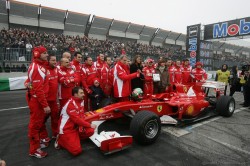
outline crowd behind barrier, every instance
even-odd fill
[[[14,29],[10,28],[9,30],[2,29],[0,35],[0,72],[23,72],[27,71],[28,64],[31,62],[31,54],[32,48],[36,45],[43,45],[49,50],[49,54],[55,54],[58,60],[60,59],[63,52],[68,51],[73,55],[74,52],[81,52],[85,56],[89,56],[96,60],[96,56],[100,53],[114,57],[119,56],[123,48],[127,54],[131,61],[136,54],[140,54],[143,59],[152,58],[150,59],[158,60],[160,56],[173,59],[173,60],[178,59],[182,60],[182,59],[186,58],[185,53],[181,48],[168,48],[157,46],[143,44],[130,41],[122,42],[115,40],[105,40],[105,41],[94,39],[90,39],[85,36],[72,36],[53,34],[42,33],[31,31],[27,29]],[[230,67],[234,65],[239,65],[247,62],[246,57],[238,57],[230,55],[215,54],[213,60],[213,64],[212,69],[217,70],[223,63],[227,63]]]

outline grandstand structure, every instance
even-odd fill
[[[181,33],[165,30],[160,28],[150,27],[146,25],[139,25],[135,23],[127,22],[122,21],[89,14],[79,13],[71,11],[58,9],[37,5],[15,1],[4,0],[0,0],[0,29],[19,28],[23,28],[37,32],[42,32],[75,36],[87,36],[90,38],[101,40],[109,40],[113,41],[117,40],[123,42],[130,41],[140,43],[147,45],[175,49],[184,51],[186,48],[186,35]],[[242,56],[249,59],[250,53],[250,48],[238,46],[221,42],[213,42],[214,48],[214,54],[219,55],[225,54],[233,56]]]

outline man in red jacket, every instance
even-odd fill
[[[111,57],[105,57],[105,62],[106,62],[102,68],[101,71],[101,76],[100,74],[101,81],[101,85],[100,85],[103,90],[104,94],[107,96],[111,96],[112,92],[112,82],[113,84],[111,69],[112,62]]]
[[[80,52],[75,52],[74,54],[74,58],[71,64],[71,66],[74,71],[78,76],[78,78],[81,78],[81,74],[82,64],[81,65],[82,61],[82,56]],[[81,79],[79,79],[78,85],[81,85]]]
[[[83,100],[84,94],[83,89],[80,87],[74,87],[72,91],[72,96],[65,105],[62,110],[59,122],[59,134],[58,138],[55,143],[55,148],[63,147],[64,148],[70,152],[74,156],[78,155],[82,152],[82,148],[80,143],[80,139],[84,139],[88,138],[93,135],[96,126],[85,121],[84,118]]]
[[[32,156],[39,158],[47,157],[47,153],[41,150],[40,147],[40,134],[43,126],[44,126],[46,115],[50,113],[52,111],[51,110],[46,99],[46,97],[48,93],[49,88],[48,83],[48,78],[45,76],[47,75],[46,64],[48,56],[47,50],[45,47],[39,46],[40,47],[35,47],[32,52],[33,56],[33,61],[30,66],[28,70],[28,91],[26,97],[27,102],[30,110],[30,118],[28,135],[30,142],[30,146],[29,155]]]
[[[85,64],[83,68],[82,69],[81,76],[83,77],[81,78],[83,89],[84,87],[84,105],[85,111],[90,111],[90,108],[89,99],[88,95],[92,93],[91,89],[90,91],[90,86],[92,86],[95,78],[99,78],[99,76],[95,67],[93,64],[92,58],[90,57],[85,57]]]
[[[58,85],[58,70],[56,66],[57,65],[56,56],[54,55],[50,55],[49,58],[49,63],[47,69],[49,72],[48,76],[49,82],[49,91],[47,99],[49,106],[51,109],[51,115],[50,113],[51,119],[52,137],[52,138],[56,138],[56,137],[58,133],[58,125],[59,115],[59,111],[57,103]]]
[[[97,58],[97,60],[98,61],[94,62],[94,65],[97,71],[98,75],[102,74],[101,73],[101,70],[104,65],[105,65],[104,54],[100,54]]]
[[[154,61],[151,59],[147,59],[147,66],[143,68],[143,73],[145,78],[144,83],[144,97],[147,97],[148,94],[152,95],[154,91],[153,80],[153,74],[155,74],[155,69],[153,63]]]
[[[58,91],[59,95],[58,96],[60,103],[60,108],[62,108],[65,104],[70,97],[71,99],[71,93],[72,89],[76,86],[78,86],[79,80],[78,76],[71,67],[70,64],[69,60],[65,58],[62,58],[61,60],[61,64],[60,68],[58,72],[59,86]]]
[[[174,72],[174,83],[180,84],[181,82],[182,84],[182,71],[181,64],[180,60],[176,60],[176,62]]]
[[[205,82],[207,80],[207,76],[206,71],[202,68],[203,64],[200,62],[196,62],[195,67],[192,71],[191,74],[193,78],[193,82]]]
[[[192,66],[189,65],[189,60],[188,59],[184,59],[182,67],[182,82],[183,84],[187,84],[191,82],[191,76]]]
[[[128,101],[131,90],[131,79],[135,78],[140,76],[140,72],[142,71],[138,71],[134,73],[130,74],[130,72],[127,63],[128,59],[126,55],[121,55],[120,58],[119,63],[118,61],[114,68],[114,79],[113,83],[114,93],[114,97],[118,99],[120,101]]]

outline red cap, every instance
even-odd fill
[[[154,62],[154,60],[150,58],[151,59],[147,59],[147,63]]]
[[[93,81],[93,83],[97,81],[98,82],[100,83],[100,79],[98,78],[94,78]]]
[[[48,51],[47,50],[46,48],[42,46],[37,46],[39,47],[34,47],[33,51],[32,52],[33,57],[34,59],[39,58],[40,58],[41,54]]]
[[[202,63],[198,61],[199,62],[196,62],[195,66],[200,66],[198,65],[203,66],[203,64]]]

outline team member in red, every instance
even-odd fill
[[[186,59],[183,61],[182,70],[182,83],[185,84],[192,82],[191,81],[191,76],[192,66],[189,65],[189,61],[190,60]]]
[[[48,56],[47,50],[45,47],[39,46],[41,47],[36,47],[34,48],[32,53],[34,58],[28,70],[28,92],[26,97],[28,105],[29,105],[30,113],[30,118],[28,135],[30,142],[30,146],[29,155],[32,156],[39,158],[47,157],[47,153],[41,150],[40,147],[40,136],[41,130],[44,125],[46,116],[51,110],[46,99],[46,97],[48,93],[49,88],[48,83],[48,78],[45,76],[47,75],[46,64]]]
[[[104,54],[100,54],[97,58],[97,60],[98,61],[94,62],[94,66],[96,69],[99,76],[101,74],[101,70],[105,64],[105,62],[104,57],[105,59]]]
[[[202,82],[207,80],[207,76],[206,71],[202,68],[203,64],[201,62],[197,62],[195,65],[196,68],[193,69],[191,75],[192,73],[193,81],[194,82]]]
[[[92,86],[95,78],[99,78],[99,76],[95,67],[93,64],[92,58],[90,57],[85,57],[85,64],[83,68],[82,69],[81,75],[82,77],[81,79],[83,87],[84,87],[84,105],[85,111],[89,111],[90,109],[89,99],[88,94],[90,94],[93,92],[90,90],[90,86]]]
[[[85,121],[84,118],[83,100],[84,94],[83,89],[80,87],[74,87],[72,90],[72,96],[65,105],[62,110],[61,113],[59,121],[59,135],[55,143],[55,148],[63,147],[64,148],[70,152],[74,156],[78,155],[82,152],[82,148],[80,143],[80,139],[84,139],[88,138],[93,135],[96,126]]]
[[[74,58],[71,64],[71,66],[75,73],[77,74],[78,78],[81,78],[81,74],[82,66],[81,61],[82,63],[82,56],[80,52],[75,52],[74,54]],[[78,85],[82,84],[81,83],[81,79],[79,79]]]
[[[174,83],[180,84],[181,82],[182,84],[182,73],[181,64],[180,60],[177,60],[175,66],[174,73],[174,77],[173,75],[174,79]]]
[[[102,68],[101,71],[101,76],[100,74],[101,81],[101,85],[100,85],[103,90],[103,91],[106,96],[111,96],[112,94],[112,77],[111,68],[112,62],[111,57],[105,57],[105,62],[106,62]]]
[[[50,55],[49,58],[49,63],[47,69],[49,72],[48,76],[49,82],[49,90],[47,99],[49,106],[51,109],[51,122],[52,134],[52,138],[56,138],[56,137],[58,133],[58,125],[59,115],[59,111],[57,103],[58,85],[58,70],[56,66],[57,62],[56,60],[56,56],[54,55]]]
[[[70,64],[69,60],[65,58],[62,58],[61,60],[61,64],[60,69],[58,72],[59,85],[58,92],[59,95],[58,96],[60,103],[60,107],[62,108],[65,104],[70,97],[71,99],[71,93],[72,89],[76,86],[78,86],[79,80],[78,76],[71,67]]]
[[[151,59],[147,59],[147,66],[143,68],[143,73],[145,78],[144,81],[144,97],[147,97],[148,94],[152,95],[154,91],[153,80],[153,75],[155,72],[154,66],[153,63],[154,61]]]
[[[119,101],[127,101],[130,99],[128,98],[131,92],[131,79],[135,78],[140,76],[140,71],[130,74],[128,64],[127,66],[127,61],[128,59],[126,55],[122,55],[121,54],[120,59],[117,63],[114,68],[114,80],[113,84],[114,92],[114,96],[116,99],[117,97]]]
[[[166,63],[167,68],[169,76],[169,81],[172,86],[174,83],[174,76],[175,66],[171,63],[173,63],[171,59],[168,59]]]

